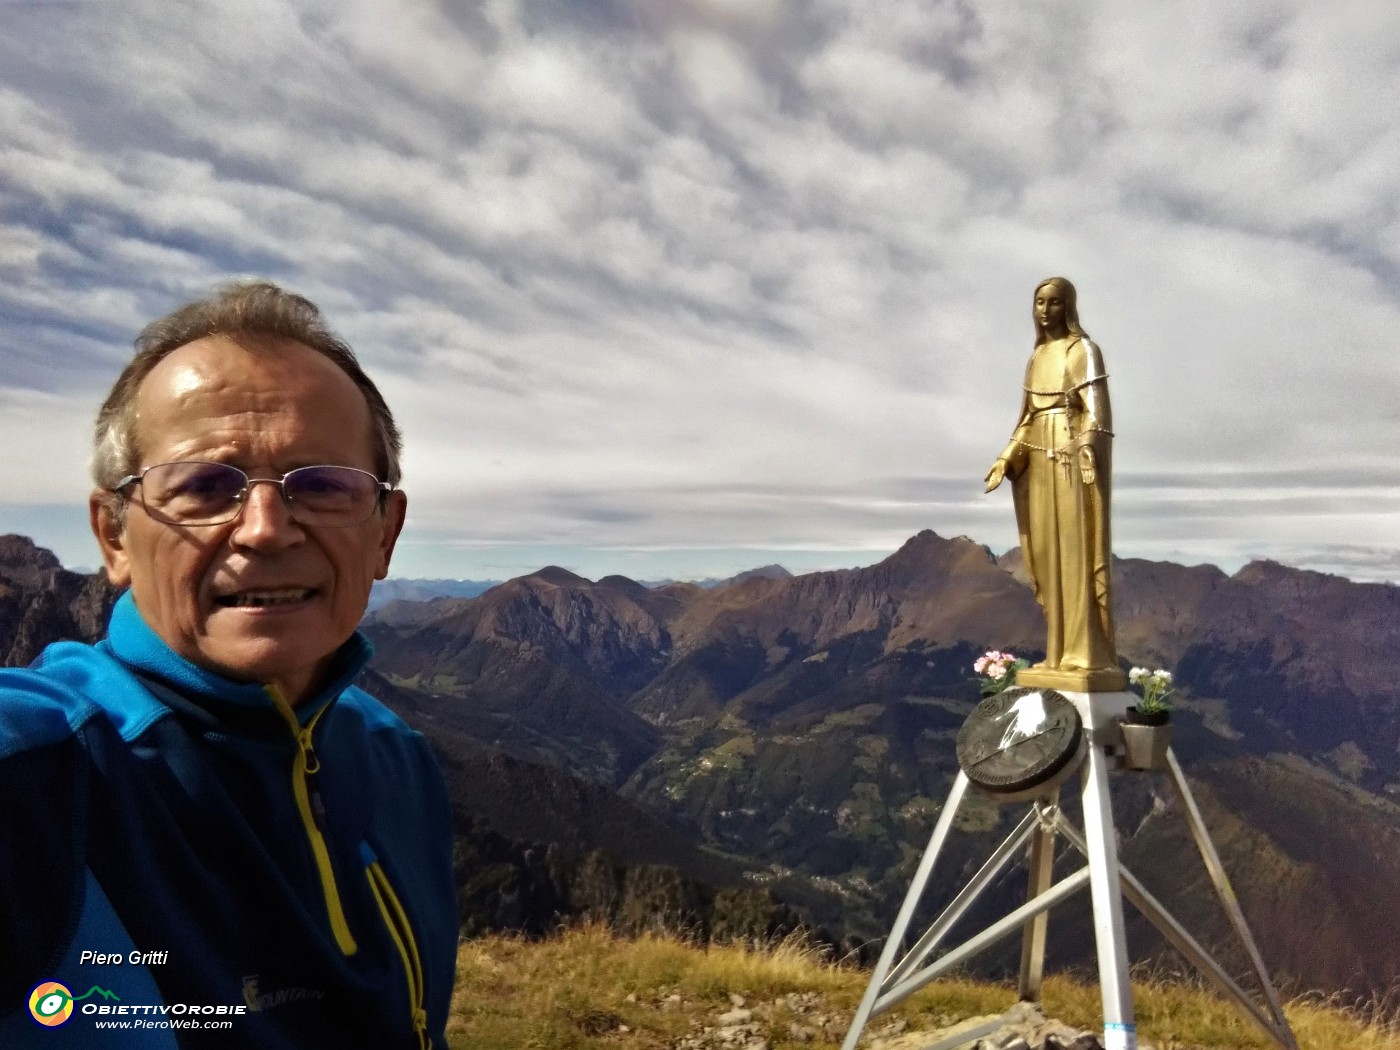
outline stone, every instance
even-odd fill
[[[1014,1005],[1002,1014],[974,1017],[929,1034],[943,1041],[965,1033],[966,1045],[975,1050],[1103,1050],[1094,1036],[1058,1021],[1046,1018],[1036,1002],[1022,1002]]]
[[[1080,1033],[1076,1035],[1062,1035],[1052,1034],[1047,1036],[1043,1045],[1043,1050],[1103,1050],[1101,1042],[1093,1035],[1086,1033]]]
[[[1042,1011],[1036,1003],[1021,1000],[1008,1009],[1002,1016],[1004,1023],[1009,1026],[1020,1025],[1032,1025],[1042,1023],[1045,1019]]]

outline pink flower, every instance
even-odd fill
[[[977,674],[987,677],[994,681],[1000,681],[1006,677],[1016,662],[1014,654],[997,650],[989,650],[974,662],[974,670]]]

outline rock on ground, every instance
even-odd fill
[[[770,1001],[749,1003],[740,995],[730,995],[729,1009],[716,1012],[711,1023],[696,1022],[696,1030],[675,1043],[672,1050],[770,1050],[770,1038],[794,1042],[841,1041],[852,1019],[848,1013],[828,1009],[818,993],[795,993]],[[964,1032],[968,1038],[956,1050],[1104,1050],[1098,1035],[1045,1017],[1036,1004],[1019,1003],[1004,1014],[970,1018],[955,1025],[935,1030],[908,1030],[906,1021],[896,1020],[870,1025],[861,1041],[862,1050],[922,1050]],[[779,1017],[787,1021],[783,1031],[775,1029]],[[1139,1050],[1155,1050],[1151,1044],[1142,1043]]]

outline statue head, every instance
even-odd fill
[[[1067,329],[1072,334],[1088,338],[1080,324],[1077,309],[1077,293],[1075,287],[1069,280],[1062,277],[1052,277],[1043,281],[1036,287],[1033,300],[1039,297],[1042,289],[1053,287],[1058,293],[1064,305],[1064,316]],[[1036,346],[1046,341],[1050,336],[1033,313],[1033,319],[1036,325]]]

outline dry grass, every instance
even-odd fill
[[[772,1050],[830,1050],[838,1046],[868,980],[867,972],[835,966],[799,938],[760,948],[729,946],[696,947],[668,937],[620,938],[601,927],[579,927],[540,943],[496,936],[463,944],[448,1036],[456,1050],[590,1050],[606,1048],[665,1050],[708,1024],[730,1007],[730,994],[740,994],[762,1022]],[[1237,1009],[1189,984],[1151,979],[1133,984],[1140,1036],[1165,1050],[1240,1050],[1273,1046]],[[1287,1013],[1303,1050],[1400,1050],[1400,1029],[1378,1010],[1343,1009],[1335,1003],[1303,999],[1288,1004]],[[933,1030],[972,1016],[1000,1013],[1015,1001],[1014,990],[1002,985],[954,979],[938,981],[906,1002],[897,1013],[913,1029]],[[1045,982],[1044,1003],[1047,1015],[1096,1031],[1101,1019],[1098,987],[1054,976]],[[798,1043],[790,1039],[790,1023],[813,1018],[794,1014],[783,997],[796,993],[816,993],[829,1027],[814,1042]]]
[[[1136,1020],[1141,1038],[1153,1040],[1165,1049],[1206,1048],[1210,1050],[1270,1050],[1276,1046],[1235,1006],[1207,990],[1194,979],[1150,979],[1133,981]],[[1284,1005],[1286,1015],[1302,1050],[1400,1050],[1400,1025],[1376,1009],[1345,1008],[1339,1003],[1314,996],[1298,998]],[[1102,1017],[1098,986],[1052,976],[1046,983],[1043,997],[1046,1014],[1094,1031]]]

